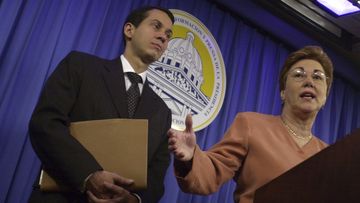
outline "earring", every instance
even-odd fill
[[[283,95],[281,95],[281,102],[284,103],[285,101],[285,96]]]

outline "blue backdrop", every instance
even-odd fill
[[[79,50],[110,59],[117,57],[122,53],[122,24],[130,10],[145,4],[158,5],[169,8],[184,10],[201,20],[214,36],[222,52],[226,68],[227,86],[223,107],[211,125],[197,133],[197,141],[202,149],[207,149],[222,138],[223,134],[238,111],[254,111],[272,114],[279,114],[281,108],[278,87],[278,74],[283,61],[289,52],[304,45],[318,43],[289,25],[282,25],[283,33],[291,32],[291,36],[295,36],[293,41],[283,38],[270,27],[259,20],[265,17],[276,25],[282,22],[258,8],[248,0],[229,1],[193,0],[48,0],[0,0],[0,173],[0,202],[26,202],[39,169],[40,163],[33,151],[28,138],[28,122],[41,90],[46,79],[61,59],[71,50]],[[333,86],[325,107],[319,114],[315,124],[314,133],[327,143],[331,144],[360,125],[360,95],[358,81],[360,74],[349,62],[324,45],[334,61],[335,67],[335,77]],[[235,184],[231,181],[224,185],[217,193],[207,196],[202,196],[185,194],[180,191],[174,178],[172,165],[170,166],[166,178],[166,190],[161,202],[233,202],[232,194]]]

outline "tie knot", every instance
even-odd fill
[[[132,84],[135,83],[135,84],[140,83],[142,83],[142,79],[141,76],[133,72],[127,72],[127,75]]]

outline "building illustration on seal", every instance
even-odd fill
[[[200,87],[204,80],[202,70],[202,65],[200,57],[197,51],[193,46],[194,34],[188,31],[186,39],[176,38],[170,41],[167,49],[158,61],[151,65],[149,77],[149,81],[156,93],[160,95],[168,106],[172,111],[172,115],[181,118],[185,118],[187,114],[197,115],[204,109],[209,102],[209,99],[200,91]]]
[[[217,114],[222,104],[225,90],[225,72],[221,55],[217,54],[210,54],[213,53],[220,53],[220,51],[209,45],[214,45],[218,48],[216,43],[210,43],[202,42],[203,39],[207,40],[209,34],[212,35],[206,30],[196,29],[192,30],[191,27],[187,27],[181,24],[186,21],[199,24],[199,28],[203,25],[194,17],[182,11],[176,10],[172,10],[175,16],[174,33],[174,37],[168,42],[168,47],[158,61],[151,64],[148,70],[148,74],[147,78],[151,87],[165,102],[172,112],[172,127],[176,129],[183,129],[185,125],[185,119],[187,114],[191,114],[193,117],[194,130],[198,130],[207,126]],[[197,40],[203,44],[202,52],[206,52],[206,54],[201,53],[195,42]],[[204,74],[204,68],[210,68],[206,71],[213,74]],[[207,93],[204,93],[204,87],[210,87]],[[176,30],[181,31],[182,35],[176,35]],[[205,59],[207,66],[203,67]],[[200,37],[201,32],[204,36]]]

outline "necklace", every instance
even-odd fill
[[[301,136],[297,135],[295,131],[291,129],[289,125],[282,119],[284,118],[281,118],[282,121],[285,126],[290,133],[296,138],[304,140],[310,140],[312,137],[311,132],[309,135],[305,136]]]

